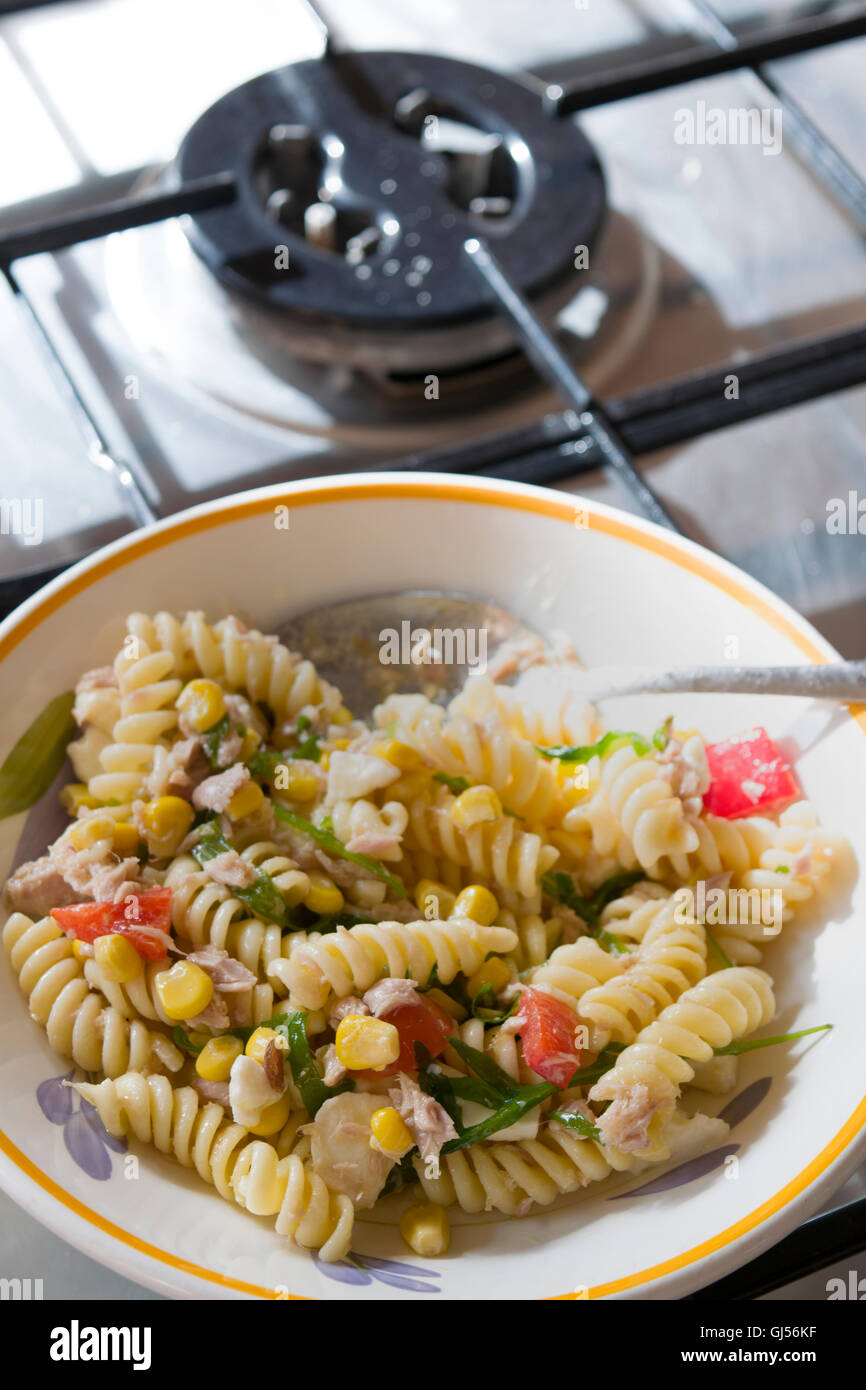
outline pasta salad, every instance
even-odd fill
[[[399,1193],[401,1235],[417,1255],[442,1255],[450,1243],[449,1208],[519,1217],[589,1184],[717,1144],[727,1125],[694,1108],[695,1092],[723,1093],[735,1084],[738,1051],[787,1039],[749,1039],[776,1011],[762,952],[832,873],[845,841],[820,826],[782,752],[760,727],[715,744],[670,719],[657,731],[602,730],[591,707],[571,699],[553,715],[522,702],[513,689],[476,674],[446,708],[421,695],[391,695],[362,723],[309,661],[232,616],[212,624],[196,613],[132,615],[114,664],[83,674],[70,701],[77,734],[67,748],[76,777],[60,794],[70,822],[41,858],[21,865],[6,882],[4,944],[30,1008],[54,1049],[88,1076],[73,1083],[113,1135],[134,1136],[193,1168],[227,1200],[275,1220],[276,1233],[330,1261],[349,1251],[355,1214]]]

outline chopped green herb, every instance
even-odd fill
[[[248,907],[255,916],[265,921],[273,922],[285,928],[297,929],[298,925],[287,902],[279,892],[270,876],[261,869],[256,869],[256,881],[246,887],[232,887],[232,894]],[[206,863],[233,848],[227,839],[220,832],[216,821],[210,821],[197,843],[190,852],[202,868]]]
[[[615,954],[627,954],[629,949],[627,945],[619,936],[601,927],[600,922],[601,915],[608,904],[645,877],[642,871],[626,872],[612,876],[603,882],[590,898],[583,897],[578,891],[573,876],[561,871],[549,871],[542,876],[541,882],[543,891],[575,912],[588,926],[590,935],[594,936],[604,948]]]
[[[589,899],[578,893],[573,875],[560,871],[550,871],[544,874],[541,881],[543,891],[572,909],[590,925],[597,925],[604,910],[610,903],[645,877],[642,871],[637,870],[612,875],[595,890]]]
[[[593,1123],[580,1113],[567,1111],[552,1111],[547,1118],[557,1121],[567,1129],[577,1133],[580,1137],[588,1139],[601,1140],[601,1131]]]
[[[298,748],[291,753],[292,760],[307,760],[315,762],[319,762],[322,756],[320,746],[320,736],[314,733],[309,735],[305,740],[300,736],[311,727],[312,720],[306,715],[299,715],[297,722],[296,731],[298,742]]]
[[[300,1010],[289,1014],[278,1015],[269,1025],[284,1037],[288,1044],[288,1059],[294,1083],[311,1118],[315,1117],[318,1110],[325,1101],[348,1090],[354,1090],[354,1082],[348,1079],[337,1086],[328,1086],[322,1077],[312,1053],[306,1033],[306,1011]]]
[[[750,1051],[793,1041],[806,1036],[831,1029],[834,1025],[828,1024],[809,1028],[795,1032],[764,1039],[755,1039],[736,1041],[722,1047],[714,1049],[714,1053],[718,1056],[739,1055]]]
[[[625,955],[630,953],[630,949],[627,943],[619,936],[604,929],[597,929],[590,932],[603,948],[613,955]]]
[[[180,1050],[192,1055],[197,1055],[202,1051],[204,1044],[198,1045],[194,1044],[189,1034],[178,1024],[174,1027],[172,1035],[173,1041]]]
[[[13,747],[0,768],[0,820],[9,817],[36,804],[49,788],[63,765],[67,746],[76,731],[76,723],[71,713],[76,695],[71,690],[54,698],[28,727]]]
[[[292,760],[303,760],[312,761],[318,763],[321,759],[322,754],[319,745],[320,740],[318,735],[314,734],[299,744],[298,748],[292,752],[291,756]]]
[[[593,745],[579,746],[560,745],[551,747],[534,745],[541,756],[570,764],[580,764],[588,762],[595,756],[603,757],[617,747],[631,744],[638,756],[643,757],[654,751],[652,742],[642,735],[632,732],[611,730]]]
[[[444,1143],[441,1152],[447,1154],[463,1149],[487,1139],[501,1130],[509,1127],[559,1089],[552,1082],[544,1082],[529,1087],[518,1084],[487,1055],[469,1046],[459,1038],[450,1038],[449,1042],[469,1069],[474,1073],[474,1078],[448,1077],[428,1064],[423,1066],[419,1057],[419,1085],[441,1103],[451,1116],[458,1131],[457,1137]],[[459,1109],[459,1099],[474,1101],[493,1111],[489,1117],[475,1125],[463,1127]],[[416,1055],[421,1051],[416,1044]]]
[[[221,743],[228,735],[230,731],[230,723],[228,715],[223,715],[220,720],[202,735],[202,742],[211,767],[215,770],[219,769],[219,751]]]
[[[259,748],[251,755],[246,764],[252,776],[270,780],[273,776],[277,767],[286,760],[284,754]]]
[[[704,927],[707,943],[726,968],[731,968],[733,963],[704,922]]]
[[[669,716],[659,728],[654,733],[652,737],[652,743],[654,748],[659,751],[664,751],[671,737],[671,733],[673,724],[673,716]]]
[[[357,864],[384,882],[399,897],[406,897],[406,890],[402,882],[379,862],[365,855],[349,851],[334,834],[332,828],[325,823],[330,819],[326,817],[321,826],[317,826],[296,812],[285,806],[275,804],[273,808],[275,816],[311,838],[329,853]]]
[[[433,775],[432,780],[440,783],[446,786],[454,795],[458,795],[470,788],[470,782],[464,776],[450,776],[443,772],[438,772]]]
[[[488,1027],[499,1025],[504,1022],[516,1012],[519,1004],[519,995],[514,997],[506,1010],[501,1010],[497,1007],[495,992],[491,983],[486,983],[478,990],[471,1002],[470,1011],[473,1017],[480,1020]]]
[[[789,874],[790,870],[789,866],[785,865],[777,866],[774,872],[778,874]]]

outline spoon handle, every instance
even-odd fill
[[[866,660],[814,665],[755,667],[699,667],[652,673],[636,678],[630,675],[623,683],[613,683],[595,698],[642,693],[697,692],[791,695],[822,699],[866,701]]]

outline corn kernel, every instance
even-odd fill
[[[220,1037],[213,1037],[208,1040],[196,1058],[195,1069],[199,1076],[208,1081],[219,1082],[228,1080],[234,1062],[244,1049],[240,1039],[227,1035]]]
[[[274,1042],[280,1050],[286,1050],[286,1040],[274,1030],[268,1027],[257,1027],[249,1038],[244,1049],[247,1056],[251,1057],[260,1064],[264,1064],[264,1057],[270,1043]]]
[[[461,793],[456,799],[451,808],[451,818],[458,829],[467,830],[478,824],[492,821],[501,817],[503,813],[501,801],[495,791],[489,786],[474,786]]]
[[[222,689],[215,681],[199,678],[189,682],[182,691],[177,701],[176,708],[184,715],[187,722],[198,732],[204,732],[210,729],[223,718],[226,712],[225,702]]]
[[[467,992],[470,999],[474,999],[478,992],[487,985],[492,986],[494,993],[499,993],[512,979],[512,974],[505,962],[495,957],[484,962],[470,977],[467,983]]]
[[[404,803],[428,796],[430,791],[432,774],[430,769],[420,767],[412,771],[405,772],[394,782],[390,784],[387,790],[389,799],[400,801]]]
[[[463,889],[457,896],[451,915],[468,917],[482,925],[488,926],[494,922],[499,912],[499,904],[493,893],[487,888],[477,883]]]
[[[419,1256],[431,1258],[443,1255],[447,1252],[450,1241],[450,1226],[446,1208],[433,1203],[409,1207],[402,1214],[399,1223],[400,1232],[409,1247]]]
[[[576,768],[564,765],[558,765],[562,769],[559,775],[560,794],[565,807],[570,808],[588,799],[592,788],[591,780],[588,767],[584,764]]]
[[[238,758],[239,761],[246,762],[256,751],[262,743],[262,738],[258,731],[248,727],[246,729],[242,739],[241,749]]]
[[[344,901],[342,892],[325,875],[311,872],[308,876],[310,881],[310,888],[304,899],[304,906],[314,913],[323,915],[337,912],[342,908]]]
[[[280,1132],[288,1121],[291,1108],[291,1100],[287,1092],[262,1111],[257,1124],[250,1126],[250,1132],[254,1135],[260,1137],[270,1137]]]
[[[351,741],[347,738],[340,738],[332,741],[332,747],[334,751],[344,751],[348,749]]]
[[[165,1015],[171,1020],[178,1021],[193,1017],[203,1012],[212,1000],[214,989],[212,980],[199,966],[192,962],[181,960],[168,970],[155,977],[155,988]]]
[[[112,933],[97,938],[93,944],[93,958],[108,982],[120,984],[128,983],[137,978],[142,972],[142,959],[128,938],[118,933]]]
[[[170,795],[157,798],[147,803],[142,814],[149,847],[156,856],[162,858],[173,855],[191,827],[194,819],[194,811],[190,803],[179,797]]]
[[[375,745],[371,751],[376,756],[387,761],[403,771],[411,771],[420,767],[422,763],[422,757],[416,749],[405,743],[391,738]]]
[[[318,780],[315,774],[290,762],[286,764],[281,764],[277,771],[274,784],[276,789],[285,792],[289,799],[304,802],[311,800],[316,796],[318,789]]]
[[[94,953],[92,944],[75,939],[72,943],[72,952],[74,957],[79,963],[83,964],[88,960],[93,958]]]
[[[98,799],[91,795],[85,783],[70,783],[62,788],[59,798],[62,806],[69,816],[76,817],[80,809],[95,809],[101,804]]]
[[[108,839],[113,837],[113,825],[108,817],[101,815],[92,815],[80,820],[69,829],[68,839],[75,850],[80,851],[91,848],[100,840]]]
[[[387,1156],[396,1159],[402,1158],[415,1144],[415,1140],[396,1108],[392,1107],[385,1107],[373,1113],[370,1123],[372,1137],[371,1144]]]
[[[264,795],[261,787],[256,782],[250,781],[238,790],[231,799],[226,808],[227,815],[233,820],[243,819],[259,811],[263,803]]]
[[[117,822],[114,827],[113,836],[113,851],[122,858],[136,856],[141,836],[134,826],[128,822]]]
[[[437,881],[428,879],[420,879],[414,890],[414,900],[417,907],[427,917],[447,918],[453,911],[456,900],[455,894],[443,884]]]
[[[338,725],[343,725],[351,723],[354,717],[349,709],[342,704],[332,717],[331,722]]]
[[[337,1055],[341,1063],[349,1070],[381,1070],[399,1058],[401,1044],[397,1028],[386,1021],[372,1017],[357,1015],[348,1015],[340,1021],[336,1034],[335,1043]]]

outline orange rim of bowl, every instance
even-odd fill
[[[430,480],[419,482],[371,482],[286,491],[282,496],[293,509],[337,502],[425,498],[526,511],[594,530],[653,553],[701,578],[751,610],[792,642],[813,664],[825,663],[825,655],[800,628],[770,602],[721,567],[673,541],[654,528],[649,530],[615,516],[597,511],[582,498],[497,490]],[[836,1135],[797,1176],[752,1212],[713,1237],[661,1263],[583,1291],[550,1296],[553,1301],[602,1298],[634,1288],[677,1271],[721,1249],[760,1226],[827,1170],[866,1124],[866,1096]],[[280,494],[272,492],[201,515],[194,515],[132,541],[79,574],[57,592],[48,595],[0,641],[0,662],[28,635],[69,600],[128,563],[183,538],[267,511],[279,504]],[[271,1299],[305,1299],[305,1295],[295,1295],[225,1276],[154,1246],[117,1226],[66,1192],[27,1157],[0,1130],[0,1150],[37,1185],[84,1221],[129,1247],[179,1271],[244,1294]],[[866,734],[866,706],[850,705],[850,713]]]

